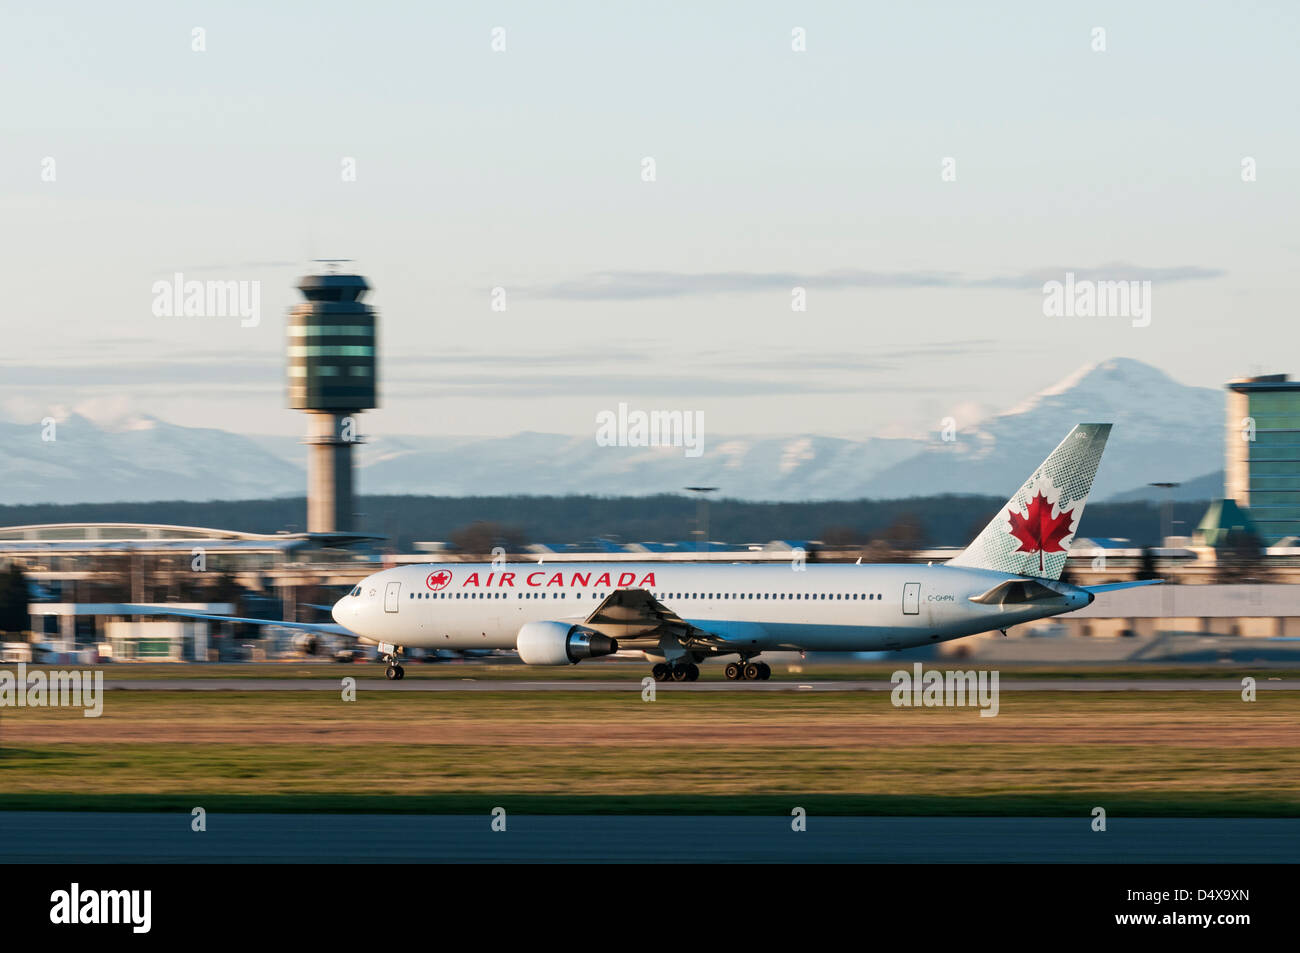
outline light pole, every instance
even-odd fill
[[[698,552],[706,552],[708,543],[708,494],[716,491],[718,487],[689,486],[684,488],[688,491],[697,494],[696,534],[698,534],[697,547]]]
[[[1163,548],[1172,531],[1172,490],[1181,484],[1177,482],[1151,482],[1149,486],[1169,491],[1165,495],[1162,511],[1162,533],[1160,545]]]

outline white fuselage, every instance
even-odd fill
[[[1060,600],[1019,605],[975,604],[970,599],[1015,576],[993,571],[937,565],[605,563],[452,563],[403,566],[371,574],[333,607],[334,620],[367,640],[408,647],[463,649],[514,649],[519,628],[530,621],[582,622],[616,588],[642,588],[685,621],[748,654],[764,650],[867,651],[904,648],[966,636],[1081,608],[1092,599],[1086,592],[1065,585]]]

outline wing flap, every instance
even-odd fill
[[[657,648],[662,650],[665,642],[683,647],[708,648],[725,648],[729,640],[717,634],[698,628],[661,603],[645,589],[615,589],[587,618],[583,624],[617,640],[620,644],[630,648]]]
[[[644,589],[617,589],[610,593],[587,617],[584,624],[620,641],[657,638],[660,634],[669,633],[681,639],[694,628],[674,612],[663,605]]]

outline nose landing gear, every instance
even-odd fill
[[[380,644],[381,651],[387,650],[383,656],[388,665],[385,675],[388,680],[401,680],[405,673],[400,661],[401,646],[388,644]]]

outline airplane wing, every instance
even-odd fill
[[[733,653],[766,634],[757,624],[744,622],[718,622],[710,624],[710,630],[701,629],[665,606],[645,589],[626,588],[613,591],[584,620],[583,625],[617,640],[622,648],[675,658],[691,654],[698,656]]]
[[[357,634],[336,623],[305,623],[211,614],[193,610],[164,608],[159,606],[133,605],[123,605],[123,614],[146,616],[153,615],[174,616],[206,621],[219,621],[260,625],[274,625],[311,632],[325,633],[356,638]]]
[[[680,638],[693,628],[674,612],[663,605],[644,589],[617,589],[610,593],[586,618],[584,624],[620,641],[655,638],[667,629]]]

